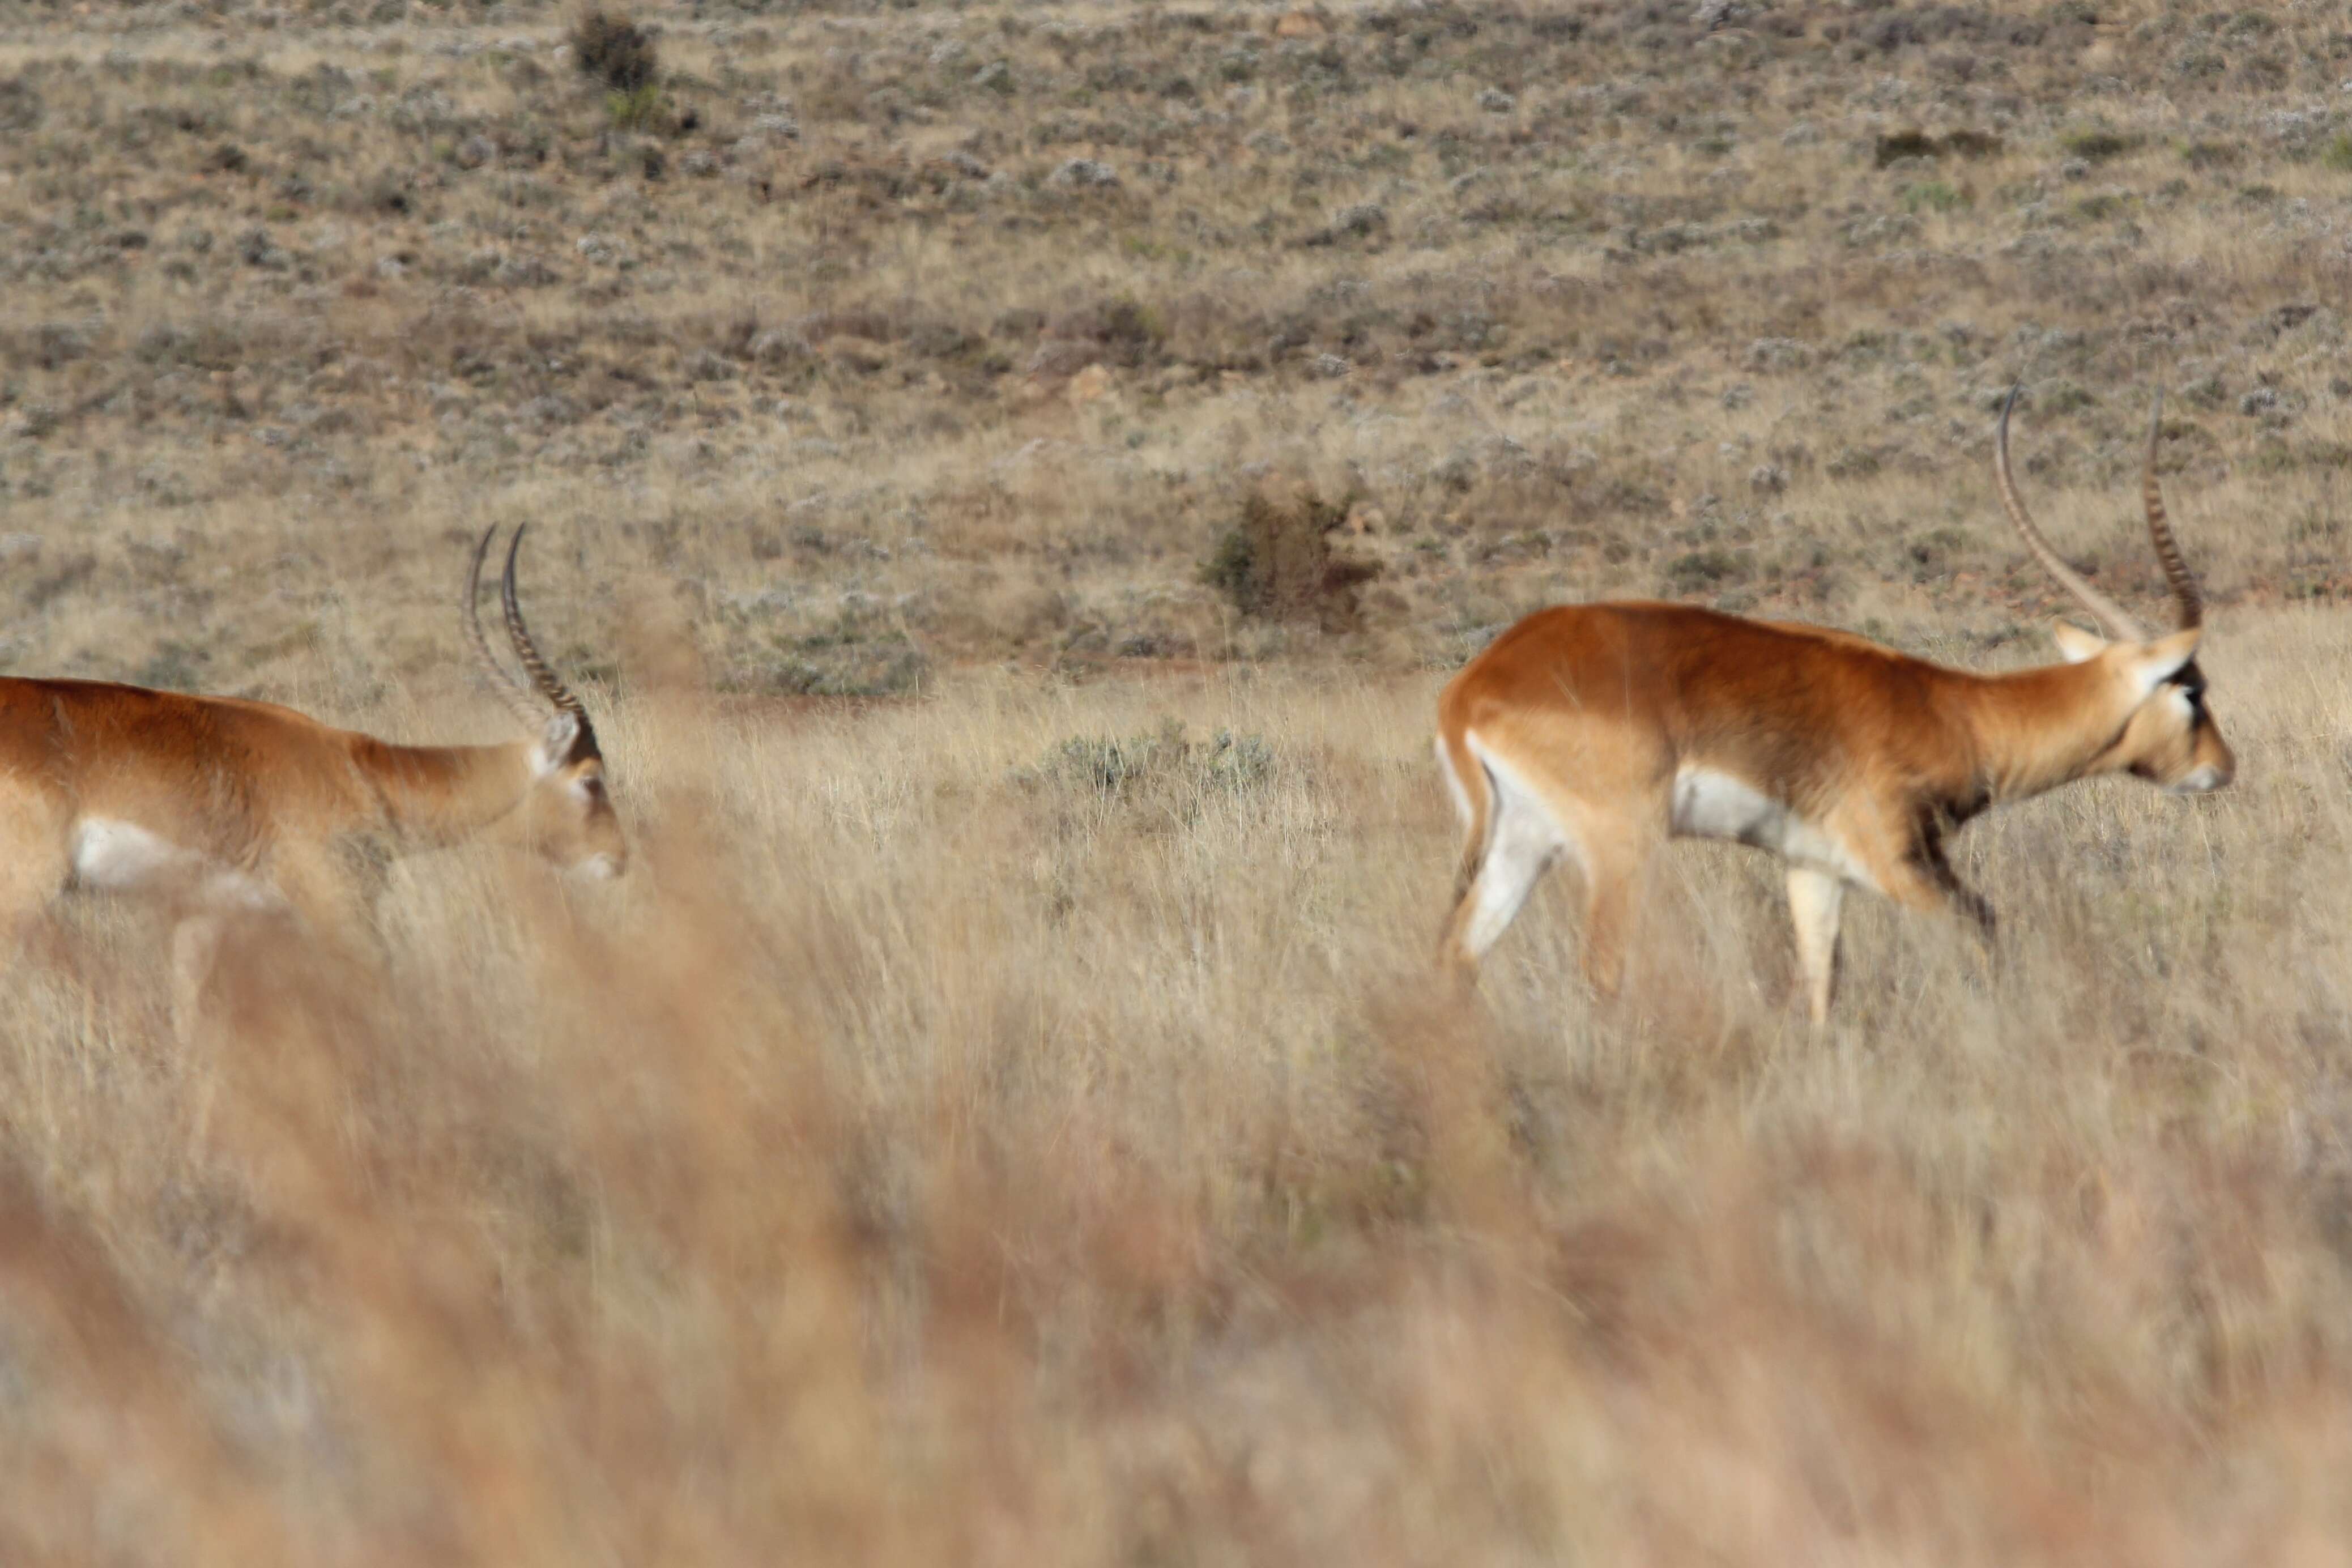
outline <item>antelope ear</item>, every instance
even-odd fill
[[[548,720],[542,733],[541,747],[543,770],[551,771],[572,761],[584,727],[576,714],[560,710]]]
[[[2069,663],[2085,662],[2094,658],[2109,646],[2106,639],[2095,633],[2085,631],[2063,619],[2052,622],[2051,633],[2063,658]]]
[[[2137,650],[2131,666],[2132,674],[2144,698],[2174,676],[2194,658],[2201,635],[2201,627],[2190,627],[2147,644]]]

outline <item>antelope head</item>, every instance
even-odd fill
[[[2007,429],[2019,388],[2014,385],[2002,410],[1996,444],[1996,479],[2003,508],[2034,557],[2100,626],[2104,636],[2060,621],[2052,629],[2063,657],[2071,663],[2100,666],[2131,702],[2128,719],[2091,771],[2126,771],[2177,794],[2204,793],[2228,784],[2234,774],[2234,758],[2205,704],[2206,681],[2195,660],[2202,621],[2202,595],[2171,531],[2158,486],[2156,463],[2160,429],[2161,390],[2151,418],[2143,480],[2143,498],[2150,539],[2178,607],[2179,629],[2153,638],[2134,618],[2063,562],[2029,517],[2018,495],[2010,464]]]
[[[464,628],[491,689],[530,735],[530,781],[520,812],[522,832],[540,852],[557,866],[600,878],[614,878],[626,868],[628,846],[606,792],[604,761],[592,723],[582,703],[558,679],[537,648],[520,609],[516,583],[517,557],[524,528],[517,527],[506,555],[500,590],[506,631],[529,685],[512,676],[493,655],[478,613],[481,574],[496,529],[494,524],[482,537],[474,553],[461,611]]]

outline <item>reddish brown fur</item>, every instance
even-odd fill
[[[290,709],[260,702],[79,680],[0,678],[0,924],[17,928],[76,880],[75,835],[92,824],[123,825],[186,855],[188,862],[141,885],[178,902],[184,918],[174,939],[175,1010],[184,1029],[215,932],[207,879],[231,873],[248,896],[280,901],[316,932],[348,949],[365,922],[369,888],[358,872],[389,854],[455,843],[497,823],[511,824],[552,859],[570,866],[602,854],[615,872],[625,863],[626,845],[603,785],[603,762],[585,721],[558,713],[539,740],[472,747],[406,747],[323,724]]]
[[[530,742],[467,747],[406,747],[323,724],[291,709],[268,703],[79,680],[0,678],[0,783],[16,800],[14,875],[65,854],[64,832],[79,818],[103,817],[129,822],[220,865],[265,877],[276,862],[341,838],[370,838],[394,849],[443,845],[464,837],[524,805],[537,777]],[[607,804],[582,814],[572,832],[547,837],[544,847],[565,863],[599,852],[625,853],[615,820]],[[602,774],[602,760],[592,752],[569,759],[551,777],[567,782]]]

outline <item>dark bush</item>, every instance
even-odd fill
[[[1261,491],[1244,500],[1241,520],[1226,532],[1202,574],[1204,582],[1221,591],[1244,616],[1282,620],[1313,618],[1327,633],[1350,630],[1360,625],[1360,586],[1379,574],[1379,565],[1342,556],[1332,549],[1330,535],[1346,520],[1348,505],[1325,503],[1312,489],[1302,485],[1286,503]]]
[[[579,69],[617,93],[635,93],[652,85],[659,68],[654,36],[627,18],[593,6],[580,15],[572,30],[571,42]]]

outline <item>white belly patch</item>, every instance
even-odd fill
[[[84,817],[74,829],[69,854],[75,879],[85,888],[118,892],[151,891],[172,888],[193,891],[208,902],[227,906],[265,909],[279,902],[275,891],[262,881],[162,837],[135,824],[115,819]]]
[[[1836,837],[1738,778],[1710,769],[1687,767],[1675,773],[1671,804],[1671,828],[1677,836],[1730,840],[1769,850],[1790,860],[1823,868],[1865,887],[1875,887],[1858,861]]]

